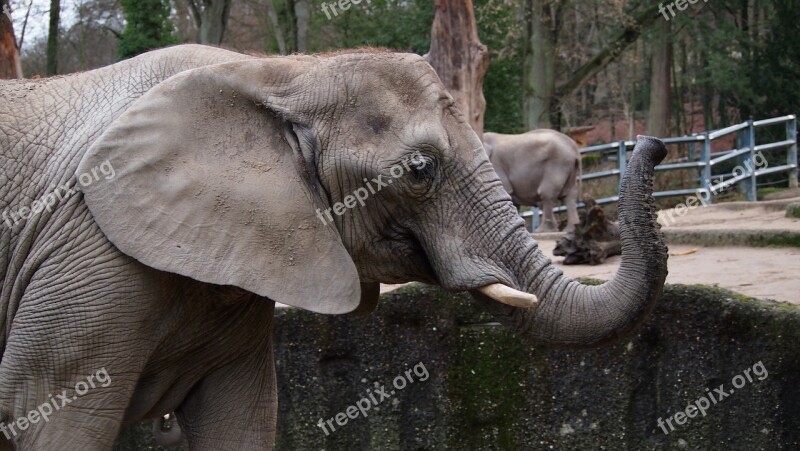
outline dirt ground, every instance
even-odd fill
[[[703,230],[712,229],[723,229],[733,231],[745,229],[772,230],[792,230],[800,232],[800,219],[785,217],[785,206],[789,201],[780,201],[760,202],[750,205],[745,202],[733,202],[705,207],[698,205],[695,209],[685,211],[683,216],[678,215],[675,209],[667,210],[661,213],[662,228]]]
[[[750,296],[796,304],[800,304],[800,248],[794,247],[777,248],[755,247],[720,247],[678,244],[669,246],[668,274],[667,283],[676,284],[696,284],[715,285]],[[672,219],[662,230],[723,230],[730,234],[743,230],[757,230],[769,233],[778,230],[787,230],[800,233],[800,219],[785,218],[785,206],[770,202],[749,203],[738,202],[694,208],[681,217],[673,212]],[[579,265],[567,266],[560,263],[564,258],[552,256],[556,240],[548,235],[547,239],[538,239],[540,247],[565,274],[571,277],[584,277],[607,279],[613,276],[621,261],[621,256],[616,256],[597,266]],[[389,291],[397,286],[382,286],[382,291]]]
[[[750,296],[800,304],[800,248],[707,247],[688,245],[670,245],[669,249],[670,255],[668,262],[667,284],[694,284],[717,285]],[[578,265],[566,266],[559,263],[563,258],[551,256],[556,241],[541,241],[540,246],[543,250],[565,274],[571,277],[588,277],[602,279],[608,279],[613,276],[621,260],[621,256],[614,256],[599,266]],[[696,249],[694,253],[683,255],[679,254]]]

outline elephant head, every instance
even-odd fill
[[[378,294],[378,284],[417,281],[438,284],[449,290],[467,290],[518,329],[544,342],[577,346],[594,345],[628,331],[644,317],[660,294],[666,274],[666,249],[656,224],[651,195],[653,167],[665,156],[664,145],[654,138],[641,138],[627,167],[619,207],[624,262],[615,278],[602,286],[584,286],[563,276],[539,250],[493,170],[479,140],[432,69],[420,56],[385,53],[347,53],[328,56],[248,59],[185,71],[164,81],[140,98],[105,131],[83,158],[79,172],[109,160],[117,174],[108,184],[86,186],[85,200],[101,229],[120,250],[149,266],[217,285],[232,285],[276,301],[322,313],[337,314],[370,309]]]

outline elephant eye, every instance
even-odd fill
[[[417,154],[410,158],[408,166],[410,170],[410,176],[413,182],[418,183],[429,181],[434,178],[436,161],[432,158],[424,155]]]

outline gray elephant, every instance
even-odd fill
[[[273,448],[277,410],[276,385],[271,336],[275,301],[329,315],[374,310],[381,283],[427,282],[452,290],[468,290],[509,326],[540,342],[566,346],[593,346],[626,334],[644,319],[661,293],[666,273],[667,252],[658,229],[651,193],[653,168],[666,154],[658,139],[641,138],[628,166],[619,207],[624,252],[619,274],[603,286],[584,286],[563,276],[537,248],[488,161],[481,144],[431,67],[417,55],[362,52],[263,58],[190,44],[156,51],[101,69],[65,77],[1,83],[0,146],[2,158],[2,291],[0,387],[0,436],[22,450],[74,449],[84,451],[110,449],[121,425],[174,412],[192,450],[249,450]]]
[[[578,222],[577,204],[581,157],[576,143],[569,137],[557,131],[548,129],[538,129],[523,134],[513,135],[484,132],[484,145],[491,162],[503,185],[516,205],[537,206],[543,210],[543,219],[536,232],[546,232],[557,231],[558,227],[553,210],[559,200],[563,199],[567,209],[567,222],[566,231],[571,231]]]

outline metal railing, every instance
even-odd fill
[[[757,121],[751,120],[718,130],[694,134],[690,136],[663,138],[664,144],[688,144],[688,155],[674,162],[659,165],[655,167],[655,172],[692,169],[698,169],[700,186],[695,188],[678,189],[653,192],[655,198],[690,195],[703,196],[707,199],[706,203],[711,203],[713,194],[737,183],[742,182],[747,201],[756,201],[757,178],[764,175],[782,172],[789,172],[788,181],[790,187],[798,187],[798,165],[797,120],[795,114]],[[602,171],[581,174],[579,180],[583,181],[616,176],[621,182],[621,176],[625,170],[629,152],[633,149],[635,142],[625,140],[588,147],[580,149],[581,156],[597,152],[602,156],[608,154],[616,154],[616,168]],[[755,163],[757,152],[787,148],[787,164],[759,169]],[[785,123],[786,139],[768,143],[756,144],[756,128]],[[736,148],[712,153],[712,141],[737,133]],[[729,174],[713,174],[713,167],[727,160],[738,157],[741,163],[738,167],[742,171],[735,171]],[[521,217],[532,217],[532,230],[536,230],[542,212],[534,206],[530,211],[522,212]],[[598,204],[607,204],[619,201],[619,182],[616,195],[597,199]],[[556,213],[566,211],[565,205],[553,209]],[[701,148],[698,156],[696,151],[698,144]],[[582,207],[583,203],[579,201],[578,206]],[[712,182],[712,177],[716,179],[716,183]]]

